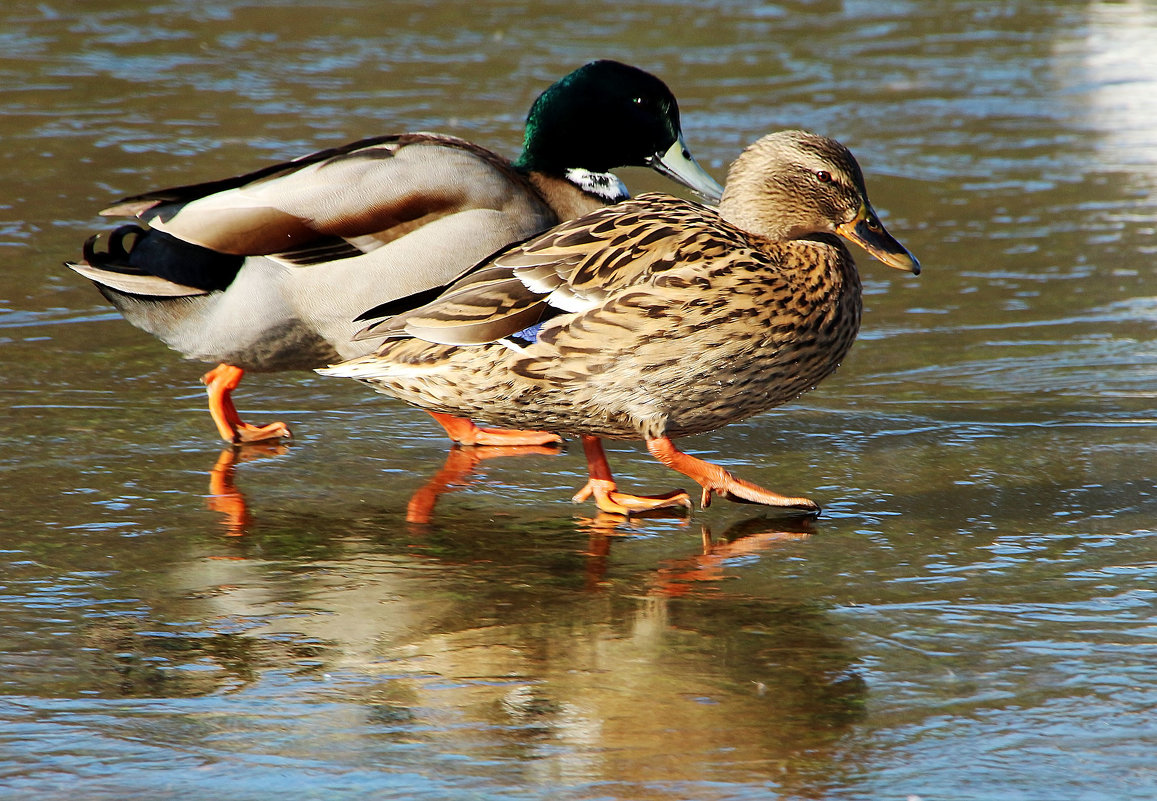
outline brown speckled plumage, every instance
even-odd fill
[[[558,316],[544,325],[536,341],[521,349],[504,341],[461,347],[434,344],[415,338],[391,340],[370,359],[422,369],[390,370],[372,381],[393,395],[423,408],[475,418],[497,425],[535,428],[624,439],[666,432],[670,437],[701,433],[771,408],[811,388],[834,369],[850,348],[860,321],[860,284],[849,252],[837,241],[777,243],[759,239],[727,224],[709,209],[663,195],[645,195],[586,218],[578,233],[589,234],[605,221],[614,223],[600,244],[584,239],[581,248],[595,248],[599,264],[582,263],[587,278],[571,276],[579,286],[606,275],[592,290],[602,301],[584,314]],[[626,248],[624,221],[640,242],[655,232],[663,237],[624,265],[645,273],[629,278],[613,267]],[[541,239],[534,244],[552,258],[577,246],[543,248]],[[574,232],[564,225],[550,236],[565,242]],[[395,323],[415,322],[410,315]]]
[[[890,265],[917,272],[917,262],[883,229],[867,201],[861,173],[850,153],[832,140],[800,132],[783,132],[760,139],[733,164],[719,212],[665,195],[647,194],[564,224],[491,260],[431,304],[393,318],[375,329],[396,334],[375,353],[324,371],[368,381],[380,390],[425,409],[475,418],[499,425],[538,428],[592,437],[656,441],[708,431],[772,408],[808,390],[834,371],[853,344],[861,319],[861,284],[851,255],[838,236],[854,239]],[[545,318],[533,342],[524,343],[516,334]]]

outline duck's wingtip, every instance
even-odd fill
[[[328,377],[359,379],[370,379],[377,376],[377,370],[372,369],[372,365],[361,359],[357,359],[313,369],[315,373]]]
[[[160,200],[148,198],[142,199],[136,199],[128,198],[98,212],[99,216],[134,217],[139,217],[158,204]]]

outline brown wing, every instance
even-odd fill
[[[600,210],[559,226],[519,247],[493,259],[494,266],[508,268],[536,291],[556,291],[564,286],[568,295],[589,306],[601,301],[610,293],[641,279],[650,273],[671,267],[671,256],[688,238],[719,219],[715,211],[695,203],[666,195],[651,192]]]
[[[558,386],[573,384],[576,388],[596,386],[609,374],[628,398],[634,374],[623,374],[624,364],[663,383],[694,382],[719,370],[726,376],[759,353],[760,370],[778,370],[785,382],[776,390],[785,399],[808,389],[830,372],[847,351],[858,328],[860,309],[860,284],[849,252],[834,238],[773,241],[746,234],[723,222],[711,229],[700,229],[681,246],[673,266],[611,294],[604,303],[586,313],[557,318],[541,326],[534,344],[522,350],[508,368],[520,376]]]
[[[559,311],[578,313],[596,308],[613,293],[679,265],[684,249],[694,246],[720,226],[717,212],[694,203],[662,194],[645,194],[561,225],[488,261],[431,303],[393,318],[375,332],[403,334],[443,344],[464,345],[495,341],[518,332]],[[743,235],[736,230],[736,244],[742,243]]]

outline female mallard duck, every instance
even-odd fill
[[[700,483],[705,507],[714,492],[727,499],[819,513],[811,499],[775,494],[676,449],[670,439],[709,431],[776,406],[807,391],[836,369],[857,335],[861,313],[860,281],[851,255],[838,236],[856,243],[888,265],[918,274],[920,264],[884,229],[868,200],[861,171],[851,153],[837,141],[804,132],[790,131],[768,135],[747,149],[732,165],[718,211],[666,195],[646,194],[564,224],[494,258],[456,283],[434,302],[370,326],[373,334],[393,334],[375,353],[318,372],[365,380],[384,392],[425,409],[510,426],[523,426],[581,435],[591,476],[575,500],[594,496],[601,510],[622,513],[691,503],[683,491],[645,498],[618,492],[598,438],[643,438],[654,458]]]
[[[609,60],[583,66],[545,90],[529,111],[522,154],[512,163],[488,150],[453,137],[421,133],[367,139],[234,178],[153,192],[123,200],[101,214],[135,215],[150,226],[125,225],[108,234],[107,252],[97,252],[94,236],[85,246],[85,262],[68,266],[90,279],[133,325],[151,333],[188,358],[221,363],[204,376],[214,421],[226,442],[244,442],[290,436],[284,423],[256,426],[242,423],[230,396],[245,371],[308,369],[370,353],[375,343],[352,340],[361,325],[354,320],[368,306],[414,296],[452,281],[484,257],[560,222],[627,197],[625,186],[608,170],[621,166],[648,166],[715,201],[723,189],[695,161],[684,144],[675,97],[661,80],[639,69]],[[559,439],[543,432],[485,432],[468,421],[435,415],[455,440],[468,444],[535,444]]]

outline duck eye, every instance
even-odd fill
[[[816,180],[822,183],[827,183],[831,182],[832,178],[831,174],[824,170],[820,170],[815,173]]]
[[[636,105],[643,105],[645,101],[643,97],[639,96],[635,96],[637,97],[632,98],[632,102]]]

